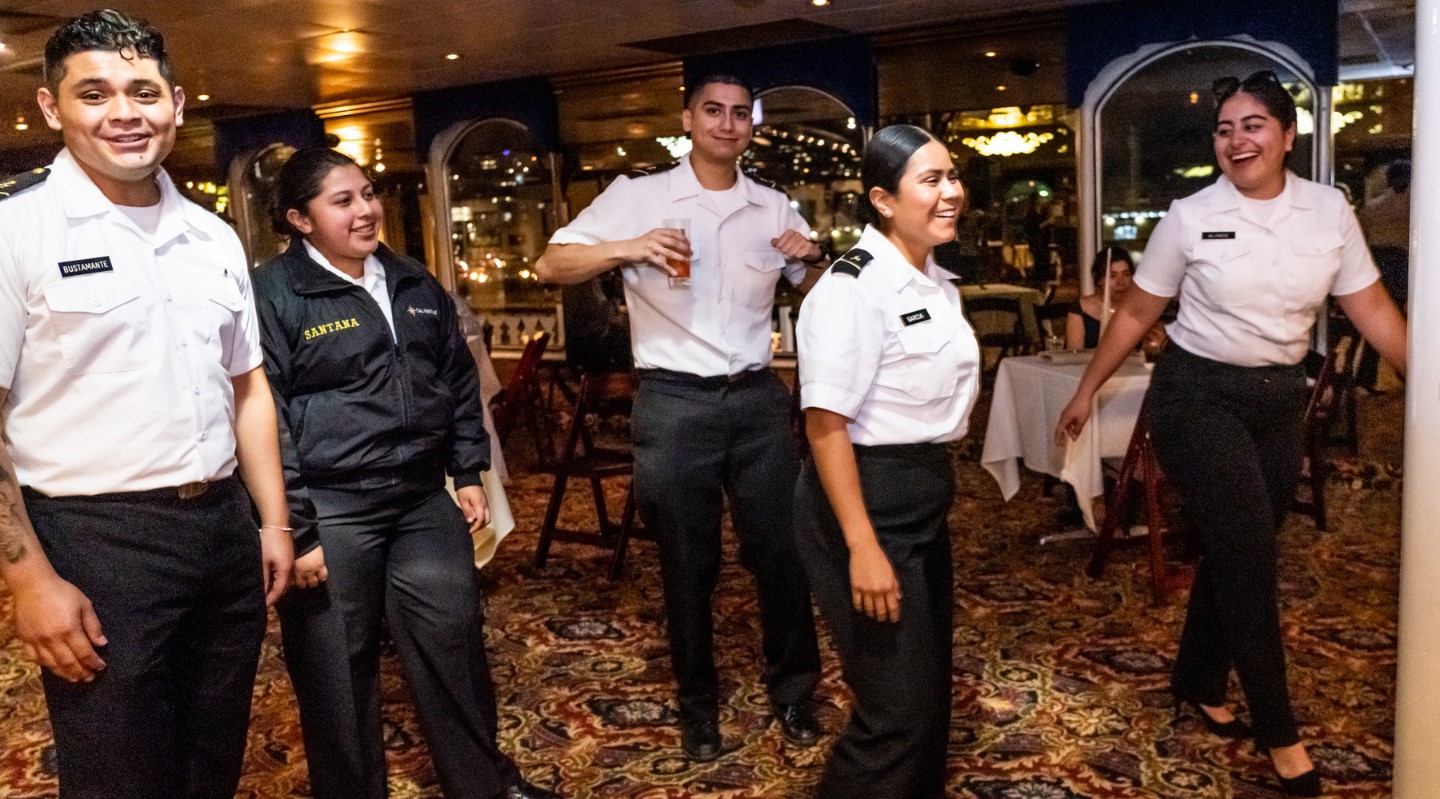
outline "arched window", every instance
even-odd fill
[[[518,349],[539,328],[558,335],[559,288],[541,283],[533,269],[556,226],[552,161],[523,126],[511,120],[497,118],[461,124],[437,138],[432,150],[432,184],[440,213],[436,224],[445,234],[447,263],[438,265],[442,282],[451,283],[478,314],[494,327],[493,347]]]
[[[1296,142],[1287,166],[1301,177],[1327,181],[1329,174],[1329,92],[1318,93],[1303,62],[1281,49],[1246,40],[1224,40],[1153,48],[1115,63],[1097,78],[1086,98],[1087,127],[1093,137],[1082,169],[1091,176],[1094,201],[1086,207],[1090,247],[1119,246],[1141,255],[1151,232],[1172,201],[1196,192],[1219,177],[1212,144],[1215,110],[1212,83],[1225,75],[1243,78],[1262,70],[1272,70],[1295,98],[1298,114]],[[1327,117],[1316,124],[1317,111]]]
[[[829,94],[809,87],[787,86],[763,90],[757,97],[757,116],[752,144],[741,159],[742,169],[782,188],[818,237],[840,253],[857,241],[861,227],[853,215],[853,199],[861,190],[859,172],[866,133],[849,108]]]
[[[232,163],[229,176],[232,200],[230,207],[238,234],[247,253],[252,268],[270,260],[284,250],[288,243],[285,238],[273,232],[268,213],[274,190],[274,181],[281,167],[295,151],[293,147],[283,144],[271,144],[237,157]]]

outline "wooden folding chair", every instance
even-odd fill
[[[982,370],[987,374],[994,371],[1000,360],[1010,355],[1027,354],[1030,349],[1030,341],[1024,329],[1019,300],[1008,297],[979,296],[963,301],[963,309],[976,331],[976,338],[982,350]],[[1008,325],[1008,329],[984,330],[993,326],[979,324],[975,314],[1003,315],[1007,317],[999,327],[1004,328]],[[986,347],[1000,350],[993,366],[988,370],[983,368],[983,351]]]
[[[544,353],[550,340],[550,333],[541,330],[527,343],[507,384],[495,398],[492,405],[492,415],[499,441],[497,445],[503,446],[515,428],[523,422],[531,435],[539,463],[543,464],[554,458],[554,444],[548,412],[543,406],[540,382],[540,369]]]
[[[1148,545],[1154,604],[1162,604],[1170,591],[1188,587],[1194,575],[1188,566],[1172,566],[1164,551],[1164,517],[1161,504],[1165,481],[1154,452],[1146,417],[1146,408],[1143,404],[1124,457],[1115,476],[1115,482],[1106,500],[1105,514],[1087,571],[1091,579],[1100,577],[1118,531],[1129,517],[1137,486],[1143,494],[1146,522],[1149,528]]]
[[[635,526],[636,513],[633,481],[627,486],[625,502],[618,525],[612,522],[608,513],[603,483],[605,479],[633,476],[633,454],[627,442],[619,446],[598,446],[586,423],[591,414],[622,414],[628,417],[637,385],[635,372],[617,373],[586,373],[582,375],[569,430],[560,457],[540,468],[555,475],[555,480],[541,529],[534,562],[536,570],[544,567],[552,540],[579,543],[613,549],[609,574],[610,580],[619,579],[629,540],[632,536],[643,537],[643,529]],[[597,516],[598,530],[588,531],[560,528],[558,520],[567,487],[572,478],[589,481]]]
[[[1355,374],[1359,359],[1365,345],[1353,323],[1336,307],[1330,313],[1327,320],[1327,352],[1335,352],[1335,360],[1332,365],[1332,381],[1328,415],[1320,420],[1323,427],[1320,434],[1325,442],[1343,444],[1352,455],[1358,452],[1358,424]],[[1338,424],[1340,432],[1334,432]]]

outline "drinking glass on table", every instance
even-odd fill
[[[692,250],[691,257],[685,259],[667,258],[667,264],[676,274],[669,278],[669,286],[673,289],[689,289],[691,285],[690,277],[691,261],[694,255]],[[661,227],[678,230],[689,243],[691,239],[690,234],[690,220],[686,218],[672,218],[662,220]]]
[[[1048,334],[1045,339],[1045,350],[1048,352],[1056,352],[1063,351],[1065,347],[1065,338],[1057,334]]]

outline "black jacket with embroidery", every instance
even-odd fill
[[[311,259],[298,237],[285,253],[253,272],[253,285],[260,318],[265,370],[277,403],[283,464],[298,556],[318,544],[308,486],[341,487],[370,475],[400,472],[412,474],[418,483],[441,480],[449,472],[457,487],[479,485],[481,471],[489,468],[489,440],[484,428],[476,365],[462,336],[452,299],[420,263],[380,246],[376,254],[384,268],[395,328],[394,339],[379,306],[364,288],[342,280]]]

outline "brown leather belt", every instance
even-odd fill
[[[180,500],[188,500],[197,498],[204,494],[210,487],[210,483],[203,481],[182,484],[175,489]]]

